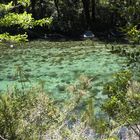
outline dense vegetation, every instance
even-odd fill
[[[0,120],[1,118],[0,127],[0,137],[3,139],[15,140],[22,139],[29,139],[34,140],[39,139],[43,140],[44,139],[65,139],[65,138],[78,140],[93,139],[98,139],[117,140],[118,131],[123,125],[129,128],[135,132],[134,135],[131,130],[128,138],[140,137],[139,126],[140,107],[139,109],[140,93],[139,91],[140,87],[140,83],[131,81],[131,73],[127,71],[116,73],[114,81],[113,81],[105,86],[103,92],[105,94],[109,96],[102,105],[102,110],[104,115],[95,116],[95,97],[90,97],[89,99],[89,94],[91,86],[91,79],[85,76],[80,76],[79,82],[74,84],[67,87],[65,92],[69,92],[69,100],[63,102],[60,100],[54,100],[50,98],[47,94],[44,89],[44,82],[40,82],[39,86],[26,90],[23,83],[22,90],[15,87],[9,90],[5,93],[0,93]],[[81,105],[83,106],[83,111],[79,112]]]
[[[7,0],[3,2],[5,3],[0,4],[0,9],[1,13],[0,17],[1,19],[0,26],[2,27],[0,32],[2,33],[6,31],[10,32],[12,34],[23,33],[25,30],[30,37],[44,37],[44,34],[51,33],[60,33],[72,37],[77,37],[82,34],[86,30],[91,30],[97,34],[97,36],[103,36],[107,38],[118,37],[122,36],[123,34],[127,36],[128,40],[137,43],[139,42],[140,30],[139,32],[140,26],[140,8],[139,10],[140,4],[139,0],[119,0],[115,1],[111,0],[102,0],[98,1],[94,0],[70,0],[66,1],[60,0],[51,0],[47,1],[43,0],[13,0],[13,2]],[[46,26],[52,21],[51,27]],[[12,26],[12,28],[7,28],[7,26]],[[35,18],[38,21],[34,21]],[[37,30],[38,34],[35,34]],[[7,37],[7,34],[4,36]]]
[[[83,42],[75,44],[79,46],[72,47],[73,43],[71,42],[66,44],[61,42],[49,46],[47,54],[54,57],[54,65],[61,65],[63,61],[73,60],[79,59],[79,61],[87,55],[93,55],[98,47],[99,51],[103,49],[107,51],[106,55],[111,53],[125,58],[129,61],[124,69],[114,74],[114,77],[103,85],[102,94],[104,98],[97,103],[96,95],[98,91],[92,90],[92,81],[97,78],[92,75],[79,75],[77,83],[70,84],[64,87],[59,85],[60,90],[67,94],[68,100],[55,100],[45,88],[45,82],[41,79],[38,86],[27,88],[25,86],[30,80],[20,65],[17,65],[17,73],[14,77],[8,76],[14,81],[16,78],[21,85],[21,89],[18,86],[10,87],[5,91],[0,91],[0,139],[17,140],[27,139],[32,140],[54,139],[62,140],[66,139],[75,140],[95,139],[100,140],[136,139],[134,138],[140,139],[140,86],[139,75],[140,69],[137,73],[137,68],[139,68],[140,48],[139,50],[140,36],[140,0],[102,0],[98,1],[94,0],[69,0],[65,1],[61,0],[7,0],[0,2],[0,49],[2,52],[0,58],[1,59],[7,55],[10,59],[11,51],[15,52],[14,57],[16,57],[16,52],[20,51],[14,46],[20,46],[22,50],[20,56],[22,60],[22,55],[26,56],[26,53],[32,51],[36,52],[34,48],[38,45],[38,49],[43,49],[37,43],[34,47],[30,47],[31,50],[24,51],[24,47],[29,45],[25,43],[29,39],[37,38],[46,39],[53,34],[57,36],[66,38],[67,35],[70,39],[79,38],[84,31],[91,30],[99,40],[100,38],[107,39],[107,43],[112,40],[118,41],[119,38],[128,43],[131,43],[131,46],[125,45],[120,46],[112,44],[105,44],[104,47],[99,48],[97,44],[91,41],[86,50]],[[48,57],[44,55],[39,63],[47,63]],[[123,128],[128,129],[123,134],[121,130]],[[68,51],[64,50],[62,52],[62,47],[68,48]],[[52,50],[57,52],[54,54],[50,53]],[[1,70],[3,65],[0,65],[0,72]],[[28,63],[24,61],[25,66]],[[96,110],[98,105],[99,111]],[[58,50],[54,49],[58,46]],[[16,58],[13,62],[17,62]],[[82,49],[86,51],[81,52]],[[42,55],[38,53],[35,55]],[[124,70],[125,68],[131,70]],[[0,83],[2,80],[0,77]]]

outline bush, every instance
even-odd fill
[[[12,91],[12,89],[8,90],[6,93],[0,94],[0,137],[4,139],[13,140],[26,139],[30,140],[57,139],[62,140],[67,138],[69,139],[84,140],[90,135],[86,135],[86,130],[90,128],[86,124],[86,118],[83,122],[81,119],[82,115],[80,113],[76,114],[75,111],[76,108],[79,104],[83,96],[88,91],[85,89],[89,88],[89,82],[91,81],[84,77],[85,81],[81,83],[81,87],[79,84],[69,86],[66,90],[70,93],[69,100],[65,102],[57,101],[49,98],[46,92],[44,92],[42,82],[41,87],[37,88],[38,87],[25,90],[23,86],[21,91],[15,87]]]
[[[59,121],[59,112],[58,108],[54,105],[53,101],[48,98],[45,94],[46,93],[41,93],[34,90],[30,90],[24,93],[22,91],[16,90],[15,91],[11,93],[1,94],[0,97],[0,121],[1,119],[0,126],[0,134],[5,138],[10,140],[23,139],[38,139],[38,137],[42,137],[42,135],[45,135],[46,131],[47,128]]]
[[[135,133],[138,136],[136,137],[140,137],[139,125],[140,121],[139,116],[140,118],[140,83],[136,82],[137,81],[132,81],[131,74],[129,71],[124,71],[115,75],[115,78],[113,82],[107,84],[104,89],[104,95],[105,93],[108,97],[104,103],[103,106],[103,110],[107,113],[111,120],[112,119],[116,123],[118,127],[122,126],[126,126],[131,128]]]

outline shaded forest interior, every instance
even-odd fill
[[[64,37],[75,38],[79,38],[81,34],[85,32],[86,31],[90,30],[98,37],[107,37],[107,38],[111,35],[117,37],[122,37],[122,33],[120,32],[120,28],[125,28],[130,24],[134,25],[138,25],[139,24],[140,14],[140,6],[138,0],[30,0],[31,4],[29,7],[24,7],[21,5],[17,3],[17,0],[13,0],[15,7],[11,10],[14,12],[19,13],[23,13],[26,9],[27,13],[32,13],[33,18],[37,19],[41,19],[45,17],[52,17],[53,19],[51,26],[45,26],[41,27],[39,26],[32,28],[26,30],[29,36],[29,38],[43,38],[45,34],[58,34],[58,38]],[[9,27],[2,27],[0,30],[1,33],[5,32],[5,31],[10,33],[11,34],[15,34],[24,32],[26,31],[14,25],[13,28]],[[11,2],[8,0],[5,1],[1,0],[2,3],[6,3]]]

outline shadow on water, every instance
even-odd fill
[[[49,34],[43,33],[45,34],[39,34],[35,32],[31,31],[29,32],[30,36],[29,34],[30,38],[28,39],[32,41],[38,39],[46,41],[55,42],[59,42],[76,41],[83,41],[87,39],[90,39],[90,37],[88,38],[83,37],[83,34],[85,33],[77,34],[71,34],[73,35],[68,34],[64,35],[66,34],[55,33]],[[126,36],[122,33],[115,30],[115,31],[98,32],[93,32],[94,36],[95,35],[91,40],[95,41],[99,40],[98,41],[105,43],[116,43],[116,42],[120,44],[133,45],[135,44],[130,43],[126,38]],[[137,43],[136,45],[138,45]],[[86,31],[85,32],[86,34]]]

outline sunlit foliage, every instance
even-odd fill
[[[130,127],[135,133],[139,138],[140,136],[139,128],[140,114],[140,83],[136,82],[137,81],[132,81],[131,77],[131,73],[128,71],[123,71],[125,72],[121,72],[115,75],[115,81],[112,82],[107,84],[104,89],[104,95],[105,93],[108,97],[103,105],[103,108],[105,112],[107,112],[108,115],[120,125]]]
[[[52,21],[52,18],[42,18],[44,19],[35,20],[32,16],[32,14],[30,14],[25,11],[22,13],[11,12],[13,8],[14,8],[19,5],[13,5],[13,2],[11,2],[7,4],[0,4],[0,11],[2,12],[0,16],[0,26],[3,27],[11,27],[17,25],[19,29],[20,28],[24,29],[33,28],[35,26],[37,26],[50,25]],[[10,36],[10,34],[6,33],[2,34],[0,36],[1,41],[5,40],[14,42],[27,41],[27,34],[25,35]],[[22,6],[26,7],[30,5],[30,1],[28,0],[23,1],[19,0],[17,3],[17,4],[21,4]]]

